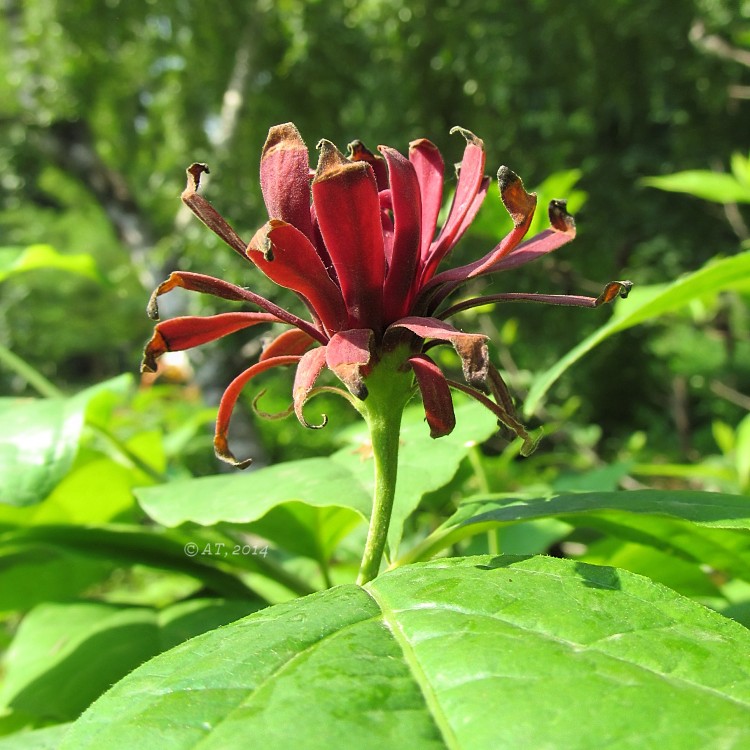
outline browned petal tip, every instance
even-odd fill
[[[214,447],[215,455],[221,460],[239,469],[244,469],[251,465],[252,459],[249,458],[241,461],[237,460],[229,449],[226,437],[222,435],[216,435],[214,439]]]
[[[458,132],[465,138],[467,142],[478,147],[483,148],[484,144],[482,140],[469,130],[459,126],[455,126],[450,129],[450,135]]]
[[[348,159],[355,161],[364,160],[366,161],[378,158],[373,152],[366,147],[362,141],[357,139],[351,142],[347,145],[348,155]]]
[[[269,130],[267,138],[262,150],[261,159],[276,150],[301,148],[306,149],[305,144],[296,126],[293,123],[289,122],[278,125],[272,126]]]
[[[515,226],[521,226],[535,210],[537,201],[536,193],[527,193],[520,177],[506,166],[501,166],[498,171],[497,177],[502,201],[514,222]]]
[[[553,228],[558,231],[571,234],[575,234],[575,221],[573,216],[567,212],[567,202],[564,200],[552,200],[549,205],[548,212],[550,222]]]
[[[155,330],[150,340],[145,347],[141,368],[141,373],[155,373],[157,370],[157,359],[169,350],[167,343],[162,334],[157,330]]]
[[[422,138],[411,141],[409,144],[409,152],[419,149],[430,150],[438,152],[439,150],[437,146],[429,140],[425,138]]]
[[[187,185],[182,195],[183,199],[188,196],[194,193],[198,190],[200,183],[201,175],[210,173],[208,165],[204,163],[193,163],[186,169],[187,177]]]
[[[313,182],[320,182],[337,176],[347,172],[358,172],[369,168],[367,162],[363,161],[351,161],[346,158],[331,141],[322,138],[317,145],[320,154]]]
[[[613,281],[608,283],[602,293],[597,299],[595,304],[597,306],[608,303],[619,297],[624,299],[627,298],[633,286],[633,282],[626,280],[621,281]]]

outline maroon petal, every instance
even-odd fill
[[[576,234],[574,217],[567,213],[565,201],[557,200],[550,202],[548,211],[552,227],[518,245],[514,251],[494,264],[486,272],[494,272],[517,267],[534,260],[555,250],[573,240]]]
[[[462,311],[488,304],[494,304],[500,302],[532,302],[550,304],[562,306],[572,306],[594,308],[610,302],[619,297],[626,298],[632,287],[632,281],[614,281],[608,283],[602,293],[596,298],[586,296],[527,293],[504,293],[474,298],[454,305],[440,313],[440,319],[445,318]]]
[[[297,355],[300,356],[305,353],[310,346],[315,342],[307,333],[293,328],[283,332],[276,337],[265,346],[259,358],[259,361],[279,356]]]
[[[281,356],[256,363],[234,379],[227,388],[222,396],[218,410],[214,441],[214,449],[218,458],[238,468],[243,469],[250,465],[253,459],[237,460],[228,447],[228,432],[234,407],[245,385],[254,377],[274,367],[292,365],[301,361],[299,356]]]
[[[523,440],[523,445],[520,452],[522,456],[528,456],[534,451],[539,439],[534,439],[526,430],[524,426],[511,414],[506,409],[502,404],[496,403],[475,388],[460,383],[452,380],[448,380],[448,385],[452,388],[460,391],[468,395],[476,400],[495,415],[499,425],[503,425],[509,428],[519,437]]]
[[[373,171],[366,162],[350,162],[327,140],[319,143],[320,157],[312,188],[314,204],[322,236],[339,280],[349,316],[349,327],[354,328],[370,328],[380,330],[382,326],[382,294],[385,271],[385,263],[378,191]]]
[[[416,317],[408,317],[397,321],[390,326],[388,330],[401,329],[406,329],[424,339],[428,338],[446,341],[452,344],[462,361],[463,373],[468,383],[481,388],[485,386],[488,371],[489,359],[485,335],[464,333],[440,320],[434,318]]]
[[[296,291],[306,299],[327,330],[331,332],[346,327],[347,312],[339,287],[333,282],[310,240],[298,228],[279,220],[271,220],[255,234],[247,249],[247,255],[265,274],[279,285]]]
[[[415,374],[422,397],[427,421],[430,427],[431,438],[437,438],[450,434],[454,429],[456,421],[450,390],[446,378],[431,358],[423,354],[417,354],[408,360]]]
[[[372,167],[376,180],[379,191],[388,189],[389,185],[388,170],[382,157],[367,149],[361,140],[356,140],[348,144],[348,159],[351,161],[363,161],[367,163]]]
[[[368,373],[374,339],[374,334],[372,330],[364,329],[353,329],[335,334],[325,347],[327,365],[347,387],[352,394],[361,400],[365,399],[367,395],[367,389],[363,379]]]
[[[476,202],[476,198],[481,189],[484,176],[485,156],[483,141],[469,131],[455,126],[450,133],[460,132],[467,140],[461,164],[457,187],[448,217],[444,226],[431,248],[422,273],[422,282],[427,281],[434,273],[440,262],[456,243],[462,226],[465,228],[465,218]]]
[[[187,170],[188,177],[186,189],[182,193],[181,199],[201,221],[227,244],[239,254],[244,256],[246,244],[235,231],[207,200],[197,193],[200,183],[200,178],[203,173],[209,174],[209,169],[207,165],[202,163],[194,163]]]
[[[201,274],[189,272],[173,272],[152,294],[147,309],[148,315],[153,319],[158,319],[158,297],[176,288],[183,288],[187,290],[210,294],[224,299],[250,302],[276,317],[279,321],[284,322],[296,327],[305,332],[312,338],[324,344],[327,342],[327,337],[308,322],[289,312],[260,296],[248,290],[225,281]]]
[[[379,149],[387,162],[391,187],[390,191],[394,221],[393,249],[384,285],[384,312],[386,321],[398,319],[409,309],[409,291],[413,282],[420,249],[420,226],[422,210],[419,185],[414,167],[404,156],[394,149],[381,145]]]
[[[491,272],[500,260],[516,248],[526,233],[532,220],[536,204],[536,194],[527,194],[519,177],[506,167],[501,167],[497,174],[502,200],[514,223],[514,228],[495,248],[482,258],[470,264],[442,272],[433,278],[433,284],[449,283],[453,289],[455,284]]]
[[[311,196],[310,187],[310,172],[308,151],[296,127],[291,122],[271,127],[262,152],[260,167],[260,181],[264,199],[270,219],[279,219],[294,226],[312,241],[313,233],[310,211]]]
[[[177,317],[157,324],[151,339],[146,346],[142,366],[142,372],[156,372],[156,359],[166,352],[186,350],[217,339],[243,329],[262,323],[280,322],[276,316],[266,313],[238,312],[220,314],[206,317],[194,316]]]
[[[317,347],[303,355],[297,368],[293,388],[293,401],[295,414],[302,425],[309,428],[321,428],[327,423],[327,417],[323,414],[323,422],[318,425],[311,425],[305,418],[303,412],[304,406],[320,374],[326,365],[326,347]]]
[[[409,152],[409,159],[414,167],[420,189],[421,203],[421,242],[420,257],[422,261],[426,260],[435,235],[439,213],[442,206],[442,201],[444,162],[437,147],[427,139],[420,139],[410,143]]]

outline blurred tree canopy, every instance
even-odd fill
[[[743,222],[728,223],[721,207],[639,186],[642,176],[725,165],[732,151],[748,151],[750,67],[728,51],[750,47],[750,2],[734,0],[579,0],[529,0],[521,4],[498,0],[233,0],[215,5],[188,0],[74,0],[4,0],[0,26],[0,246],[14,249],[45,242],[64,254],[89,253],[105,281],[45,272],[26,274],[4,284],[0,304],[0,342],[60,383],[79,384],[135,367],[150,325],[142,312],[150,286],[175,267],[206,272],[265,291],[266,285],[179,208],[186,165],[206,160],[213,171],[207,194],[245,237],[265,219],[257,177],[260,149],[270,124],[294,120],[311,148],[323,136],[343,145],[356,138],[405,150],[410,139],[427,136],[440,147],[449,162],[460,154],[461,143],[447,131],[458,123],[486,140],[489,170],[507,163],[531,188],[556,171],[578,168],[588,201],[578,217],[580,234],[572,250],[506,284],[531,290],[596,292],[610,278],[630,278],[637,283],[664,281],[738,247]],[[661,360],[646,356],[641,332],[618,344],[631,353],[613,381],[611,347],[584,366],[587,399],[611,409],[612,423],[622,419],[630,388],[633,403],[661,408],[661,386],[643,394],[644,373],[662,383]],[[517,359],[525,367],[543,366],[602,322],[600,317],[564,317],[525,311]],[[19,384],[4,371],[0,376],[4,390],[17,390]],[[195,309],[209,301],[181,300]]]

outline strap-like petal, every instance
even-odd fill
[[[320,157],[312,188],[314,205],[321,233],[337,275],[348,312],[350,328],[382,329],[382,297],[385,272],[385,260],[377,184],[371,167],[364,161],[351,162],[344,157],[332,143],[324,140],[319,143]]]
[[[327,337],[310,323],[287,311],[266,299],[248,290],[228,282],[205,275],[191,272],[173,272],[152,294],[147,309],[149,316],[153,319],[158,319],[158,297],[174,289],[178,288],[210,294],[224,299],[250,302],[276,317],[279,321],[287,323],[300,329],[319,342],[326,343]]]
[[[283,332],[273,339],[264,347],[258,361],[261,361],[279,356],[294,355],[303,355],[307,350],[315,341],[306,333],[297,329],[293,328]]]
[[[407,317],[400,320],[390,326],[389,331],[400,329],[406,329],[424,339],[430,338],[445,341],[451,343],[461,359],[464,376],[467,382],[476,387],[485,388],[489,362],[489,356],[487,346],[487,335],[464,333],[443,321],[434,318],[416,317]]]
[[[311,195],[308,151],[296,127],[291,122],[271,127],[262,152],[260,167],[260,175],[261,189],[270,219],[278,219],[293,225],[309,239],[313,241],[313,231],[310,213]]]
[[[408,311],[410,302],[409,295],[417,267],[420,249],[420,228],[422,211],[419,185],[414,168],[410,162],[396,150],[381,145],[379,149],[387,162],[389,173],[391,199],[394,221],[393,248],[384,286],[384,311],[386,323],[398,319]]]
[[[318,347],[303,354],[296,371],[293,389],[293,402],[295,414],[302,425],[309,428],[316,428],[323,427],[327,422],[327,417],[323,414],[323,422],[318,425],[311,425],[305,418],[303,412],[305,404],[321,372],[326,366],[326,347]]]
[[[187,185],[181,196],[182,200],[199,219],[228,245],[240,255],[244,257],[246,244],[235,231],[210,203],[197,192],[200,184],[200,178],[203,173],[209,174],[209,167],[203,163],[193,163],[187,170]]]
[[[460,132],[467,141],[462,160],[456,190],[447,220],[436,240],[432,244],[428,255],[425,260],[421,278],[423,283],[430,279],[441,261],[457,242],[461,228],[465,226],[465,218],[472,209],[477,210],[476,199],[482,187],[486,157],[483,141],[466,129],[455,127],[450,133]]]
[[[504,293],[473,298],[454,305],[440,313],[440,318],[444,319],[456,313],[477,307],[500,302],[531,302],[565,306],[595,308],[612,301],[618,297],[626,298],[632,287],[632,282],[626,280],[609,282],[597,298],[587,296],[528,293]]]
[[[527,232],[533,217],[536,204],[536,196],[526,192],[519,177],[506,167],[501,167],[498,173],[498,179],[502,201],[514,222],[514,228],[500,243],[482,258],[469,264],[442,272],[434,277],[433,284],[450,283],[451,287],[456,283],[491,272],[499,261],[515,249]]]
[[[255,234],[247,249],[247,257],[275,282],[300,294],[308,303],[329,333],[346,327],[347,313],[341,291],[328,274],[316,250],[308,238],[298,228],[279,220],[271,220]]]
[[[353,395],[361,400],[365,399],[367,395],[367,390],[364,380],[367,374],[371,360],[374,340],[374,334],[372,330],[364,329],[352,329],[335,334],[325,347],[327,365],[346,386]]]
[[[245,385],[254,377],[274,367],[298,364],[301,358],[297,356],[281,356],[259,362],[244,371],[232,381],[223,394],[218,408],[214,442],[215,452],[218,458],[242,470],[251,464],[253,459],[237,460],[228,447],[228,432],[234,407]]]
[[[421,393],[431,437],[436,438],[450,434],[454,429],[456,421],[450,390],[446,378],[431,358],[423,354],[418,354],[408,359],[413,370]]]
[[[439,213],[442,206],[444,163],[438,148],[427,139],[420,139],[410,143],[409,152],[409,160],[414,167],[420,189],[421,203],[421,239],[420,258],[423,263],[426,259],[435,235]]]
[[[195,347],[249,327],[262,323],[280,322],[276,316],[267,313],[237,312],[204,317],[198,316],[187,316],[174,318],[157,324],[151,339],[146,346],[141,370],[145,372],[155,372],[157,358],[169,351],[181,351]]]

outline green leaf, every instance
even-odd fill
[[[647,531],[650,526],[654,531],[646,541],[642,532],[635,539],[631,533],[621,537],[663,548],[676,549],[668,544],[659,542],[658,523],[673,519],[689,523],[680,527],[681,537],[690,536],[692,523],[712,529],[750,529],[750,505],[745,497],[719,493],[691,491],[633,490],[635,491],[563,493],[549,496],[483,495],[467,499],[444,524],[403,557],[400,564],[426,559],[456,542],[502,524],[509,524],[544,518],[557,518],[573,525],[589,525],[613,533],[613,524],[620,530],[635,522],[631,519],[642,517]],[[750,559],[737,561],[727,567],[744,578],[750,575]],[[710,549],[722,548],[721,542],[712,538]],[[677,534],[673,524],[667,528]],[[722,565],[727,565],[726,559],[722,558]],[[702,562],[711,563],[708,558]]]
[[[0,704],[44,720],[66,721],[75,718],[113,683],[149,658],[195,635],[244,616],[258,608],[249,603],[194,600],[168,608],[161,613],[151,608],[127,607],[100,603],[44,604],[31,611],[23,620],[4,660],[5,677],[0,693]]]
[[[668,175],[641,179],[642,184],[662,190],[671,192],[686,193],[707,200],[720,203],[730,203],[735,202],[750,203],[750,187],[742,183],[733,175],[705,170],[690,170]]]
[[[318,507],[336,506],[350,508],[366,519],[369,515],[371,500],[369,493],[346,468],[326,458],[312,458],[278,464],[246,473],[236,473],[171,482],[167,484],[137,489],[136,496],[143,510],[153,519],[164,526],[173,527],[190,521],[207,527],[221,522],[248,523],[258,520],[275,507],[288,502],[299,501]]]
[[[0,503],[23,507],[41,502],[70,470],[75,458],[88,404],[101,393],[122,388],[131,382],[131,377],[123,376],[90,388],[70,398],[52,398],[35,400],[6,398],[0,399],[0,423],[4,424],[0,438]]]
[[[0,612],[23,611],[46,601],[65,601],[73,598],[92,585],[105,579],[115,567],[115,563],[103,558],[93,558],[84,552],[66,549],[54,544],[38,543],[15,543],[0,539]]]
[[[373,461],[366,432],[357,430],[349,445],[327,458],[313,458],[279,464],[245,474],[238,473],[179,481],[135,490],[136,496],[143,510],[158,523],[171,528],[190,521],[207,527],[221,522],[254,523],[254,530],[291,551],[322,559],[357,521],[351,510],[365,521],[370,515],[374,478]],[[389,538],[394,550],[402,534],[404,520],[414,511],[424,494],[438,489],[450,481],[473,444],[483,441],[497,430],[496,422],[488,411],[476,404],[466,404],[456,408],[457,426],[452,434],[438,440],[430,438],[422,408],[407,410],[400,438],[399,471]],[[327,510],[306,515],[310,525],[300,524],[300,508],[284,510],[283,506],[300,503],[320,509],[344,508],[351,512],[344,514]]]
[[[715,528],[750,529],[750,502],[743,496],[710,492],[667,490],[634,490],[630,491],[565,493],[545,497],[521,497],[510,495],[484,495],[467,499],[445,523],[444,527],[489,521],[498,522],[509,522],[603,510],[619,510],[637,514],[668,516]]]
[[[6,548],[12,552],[39,544],[53,546],[68,552],[84,554],[91,558],[124,564],[141,564],[160,569],[183,573],[203,582],[207,587],[226,598],[253,599],[256,595],[227,569],[223,558],[196,556],[194,550],[206,540],[157,531],[148,531],[135,526],[117,525],[90,527],[61,525],[57,526],[33,526],[6,533],[0,537],[0,549]],[[249,568],[258,558],[244,556],[245,563]]]
[[[439,561],[395,570],[362,587],[345,585],[266,610],[188,642],[140,667],[94,704],[72,727],[60,750],[145,747],[190,748],[203,745],[231,750],[247,747],[249,737],[266,749],[298,747],[314,750],[340,746],[400,750],[562,747],[576,749],[631,746],[634,738],[663,749],[743,747],[750,743],[750,634],[744,627],[640,576],[610,568],[550,558],[479,557]]]
[[[62,740],[71,725],[66,723],[35,730],[18,732],[8,736],[0,738],[0,750],[57,750]]]
[[[527,416],[533,414],[547,390],[571,365],[600,343],[614,334],[681,308],[696,299],[728,290],[750,290],[750,252],[744,252],[734,256],[713,261],[697,271],[668,284],[649,287],[634,288],[627,300],[618,301],[613,315],[608,322],[577,345],[549,369],[536,378],[524,403],[524,412]]]
[[[0,248],[0,283],[16,274],[41,270],[52,270],[76,274],[90,279],[99,283],[105,283],[105,279],[98,270],[92,256],[87,254],[79,254],[65,255],[58,252],[51,246],[43,244],[36,244],[23,249],[9,248]]]

